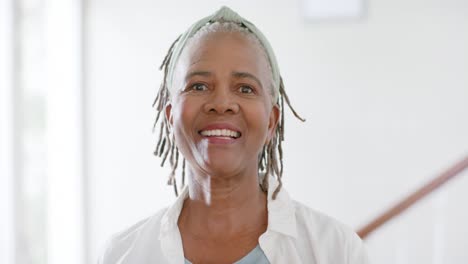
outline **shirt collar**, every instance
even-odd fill
[[[285,189],[284,185],[278,193],[275,200],[272,199],[272,194],[279,184],[279,183],[274,177],[270,175],[269,177],[268,192],[268,199],[267,203],[268,213],[268,230],[278,232],[288,236],[295,238],[297,237],[296,220],[296,216],[294,203]]]
[[[178,219],[182,209],[184,201],[188,196],[188,186],[185,186],[182,190],[180,194],[177,198],[175,202],[167,209],[162,218],[161,221],[160,238],[164,236],[169,232],[176,230],[177,230],[178,226],[177,225]]]
[[[267,231],[277,232],[295,238],[297,237],[295,206],[287,191],[282,187],[274,201],[272,198],[272,194],[279,184],[279,182],[273,177],[269,175],[268,193],[267,197],[268,219],[268,224]],[[176,200],[166,211],[161,220],[160,238],[172,231],[178,231],[178,219],[182,209],[184,201],[188,196],[188,186],[185,186]]]

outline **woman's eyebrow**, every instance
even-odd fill
[[[195,76],[199,76],[208,77],[212,76],[212,73],[208,71],[192,71],[194,72],[190,72],[186,75],[185,80],[186,82],[191,78]]]
[[[254,75],[250,73],[246,72],[233,72],[232,75],[233,77],[240,78],[248,78],[253,80],[258,83],[258,84],[262,89],[263,87],[259,79]]]
[[[248,78],[253,80],[262,88],[263,88],[262,84],[258,78],[254,75],[250,73],[246,72],[242,72],[234,71],[231,75],[236,78]],[[187,81],[191,78],[195,76],[198,76],[209,77],[213,75],[213,73],[209,71],[192,71],[194,72],[190,72],[186,75],[185,80]]]

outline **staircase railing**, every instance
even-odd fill
[[[364,239],[371,233],[383,225],[390,220],[394,218],[410,207],[417,202],[440,187],[448,181],[461,173],[465,169],[468,167],[468,156],[463,159],[429,182],[407,196],[399,202],[381,214],[373,220],[357,231],[358,235],[363,239]]]

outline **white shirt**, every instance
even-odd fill
[[[369,264],[364,246],[361,240],[352,229],[325,215],[309,208],[297,201],[291,200],[287,192],[282,188],[274,201],[271,196],[272,192],[268,192],[267,206],[268,210],[268,226],[266,232],[259,237],[259,244],[271,264],[298,263],[317,264]],[[150,264],[164,263],[184,264],[184,258],[183,246],[177,223],[184,201],[188,196],[188,188],[185,188],[175,202],[171,206],[140,222],[111,238],[104,252],[99,260],[98,264]],[[275,179],[270,177],[270,189],[274,190],[278,184]]]

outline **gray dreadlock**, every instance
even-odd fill
[[[170,132],[167,118],[161,118],[161,113],[164,112],[164,108],[170,99],[169,88],[167,84],[168,73],[168,69],[176,43],[178,42],[181,36],[179,36],[171,45],[159,69],[164,71],[164,75],[163,80],[152,106],[156,108],[156,117],[153,126],[153,132],[155,131],[159,121],[159,133],[154,155],[162,158],[161,166],[164,166],[168,157],[171,169],[168,181],[168,185],[173,185],[175,194],[178,197],[178,190],[176,178],[176,171],[179,165],[179,151],[176,145],[174,136]],[[272,194],[272,198],[275,199],[282,186],[283,164],[283,156],[282,141],[284,141],[284,128],[285,124],[284,113],[284,100],[296,118],[304,122],[306,120],[299,116],[292,106],[284,88],[284,84],[282,78],[280,78],[279,95],[277,103],[280,110],[280,119],[276,129],[275,134],[268,144],[264,146],[259,156],[258,171],[261,189],[266,192],[268,188],[268,176],[270,173],[275,176],[279,184]],[[199,37],[206,33],[215,32],[240,32],[253,39],[264,49],[254,34],[251,34],[249,30],[241,25],[231,22],[215,22],[202,27],[192,38]],[[181,189],[185,184],[185,172],[186,162],[184,157],[182,161],[181,184]]]

